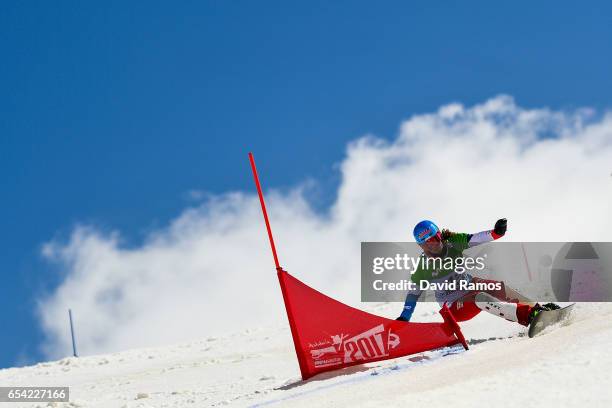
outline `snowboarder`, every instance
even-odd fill
[[[558,305],[551,303],[544,304],[532,303],[515,291],[500,282],[475,277],[466,272],[460,273],[451,268],[436,268],[429,263],[421,262],[418,269],[412,275],[411,280],[416,283],[416,288],[408,292],[402,314],[395,320],[409,321],[414,311],[417,301],[423,292],[419,288],[419,282],[423,280],[438,283],[465,280],[471,282],[499,283],[500,290],[484,292],[480,291],[459,290],[445,291],[439,290],[435,291],[436,300],[441,304],[447,304],[455,320],[462,321],[470,320],[483,310],[511,321],[528,326],[539,312],[559,309]],[[507,228],[507,219],[498,219],[493,229],[473,234],[451,232],[447,229],[441,230],[432,221],[426,220],[419,222],[415,227],[413,232],[415,240],[423,250],[422,256],[426,258],[457,258],[463,256],[463,251],[471,247],[498,239],[505,235]]]

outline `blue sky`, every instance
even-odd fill
[[[347,142],[367,133],[392,139],[401,120],[455,100],[470,105],[502,93],[513,95],[522,106],[567,109],[583,106],[605,109],[612,105],[612,7],[600,1],[584,5],[547,2],[432,4],[395,1],[376,3],[362,1],[306,2],[199,1],[187,2],[97,2],[8,2],[0,8],[0,181],[4,214],[0,221],[0,263],[4,278],[0,300],[4,330],[0,342],[0,367],[40,360],[42,335],[34,313],[36,299],[52,290],[62,278],[60,271],[40,256],[43,243],[66,237],[77,223],[89,223],[103,230],[120,230],[129,245],[137,245],[146,233],[164,225],[190,203],[187,192],[193,190],[220,193],[232,190],[253,191],[246,152],[254,151],[268,186],[289,187],[308,178],[319,179],[322,189],[313,199],[322,207],[331,201],[338,175],[333,166],[343,157]]]

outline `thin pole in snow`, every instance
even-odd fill
[[[266,209],[263,195],[257,171],[254,160],[254,155],[250,152],[249,154],[249,158],[255,182],[257,189],[260,202],[268,234],[269,240],[275,263],[276,269],[279,273],[282,269],[279,262],[269,221],[268,216]]]
[[[73,353],[74,357],[78,357],[76,346],[74,330],[74,326],[73,321],[71,309],[69,309],[69,318],[71,334],[72,344],[73,349]]]
[[[525,244],[521,243],[522,252],[524,257],[524,260],[530,283],[532,281],[533,281],[532,273],[531,272],[527,258],[527,257],[524,245]]]

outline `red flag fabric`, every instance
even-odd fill
[[[439,323],[412,323],[393,320],[377,316],[354,308],[337,301],[310,287],[283,270],[279,270],[278,275],[303,380],[309,378],[319,373],[364,363],[394,358],[460,343],[467,349],[467,345],[456,322],[446,308],[440,310],[445,322]]]

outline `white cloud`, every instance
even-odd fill
[[[353,141],[341,163],[342,177],[335,202],[326,214],[318,214],[310,207],[300,186],[285,195],[268,189],[266,197],[282,265],[293,274],[333,296],[355,304],[359,297],[359,241],[410,241],[413,224],[426,217],[455,230],[471,232],[489,228],[499,216],[509,218],[509,240],[608,240],[612,224],[612,114],[596,115],[588,108],[570,112],[519,108],[509,96],[498,96],[472,108],[456,103],[441,107],[437,113],[415,116],[402,123],[398,137],[390,142],[370,136]],[[85,354],[179,341],[211,334],[220,330],[258,326],[273,320],[284,322],[284,311],[256,195],[253,191],[210,197],[199,207],[186,209],[168,227],[152,233],[141,247],[126,249],[120,243],[120,232],[104,233],[88,227],[75,228],[69,241],[45,244],[43,255],[60,263],[65,273],[63,282],[39,305],[41,322],[48,339],[43,347],[50,358],[63,356],[71,352],[66,313],[69,306],[74,310],[79,350]]]

